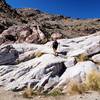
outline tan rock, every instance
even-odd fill
[[[63,35],[61,33],[57,32],[58,33],[53,33],[51,36],[52,39],[58,39],[62,38]]]
[[[25,41],[29,43],[34,43],[32,42],[37,43],[38,41],[38,37],[39,39],[38,34],[33,33],[33,34],[28,36]]]

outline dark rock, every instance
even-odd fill
[[[5,46],[0,48],[0,65],[4,65],[9,64],[9,65],[17,63],[16,62],[17,57],[18,59],[18,53],[11,45],[7,45]]]

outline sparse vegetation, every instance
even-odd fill
[[[81,94],[87,91],[91,90],[96,91],[100,91],[100,72],[92,71],[94,72],[91,72],[88,76],[87,74],[85,83],[79,83],[75,81],[70,81],[69,85],[68,83],[68,88],[67,89],[69,94]]]
[[[24,98],[32,98],[33,96],[37,96],[42,95],[39,91],[35,91],[31,88],[26,88],[23,93],[24,94],[22,94]]]
[[[96,91],[100,91],[100,72],[94,71],[91,72],[91,73],[86,76],[86,81],[84,83],[80,83],[74,80],[71,80],[68,85],[67,88],[67,93],[71,94],[72,95],[77,94],[81,94],[91,90]],[[55,89],[48,93],[49,92],[44,93],[37,91],[33,91],[32,88],[28,88],[30,89],[25,89],[25,91],[23,93],[23,97],[28,98],[32,98],[34,96],[44,95],[45,96],[56,96],[63,95],[62,90],[59,88]]]
[[[56,96],[63,95],[62,90],[58,88],[56,89],[55,89],[49,93],[48,92],[48,96]]]
[[[39,57],[43,55],[44,53],[40,51],[36,51],[34,55],[36,56],[34,57]]]
[[[39,96],[43,95],[44,96],[56,96],[63,95],[62,91],[60,90],[62,89],[56,89],[48,93],[49,92],[44,93],[46,92],[35,91],[31,89],[33,88],[28,88],[30,89],[26,88],[23,93],[24,94],[22,94],[24,98],[32,98],[34,96]]]
[[[75,94],[81,94],[85,92],[86,91],[86,87],[85,84],[79,83],[75,81],[70,81],[67,88],[67,92],[72,95]]]
[[[77,62],[85,61],[89,59],[89,57],[85,54],[81,54],[75,57]]]
[[[31,98],[33,96],[33,92],[31,88],[29,89],[25,89],[22,95],[23,95],[24,98]]]
[[[94,72],[92,72],[87,76],[86,81],[87,88],[90,90],[93,90],[100,91],[100,72],[92,71]]]

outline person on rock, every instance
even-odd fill
[[[57,50],[59,42],[58,44],[57,39],[54,39],[53,44],[52,42],[52,46],[55,56],[58,56]]]

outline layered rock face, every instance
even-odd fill
[[[18,57],[18,52],[10,45],[6,45],[8,46],[1,47],[0,50],[0,65],[9,64],[15,64],[15,62]]]
[[[80,83],[84,82],[86,79],[86,77],[90,72],[95,71],[100,72],[100,32],[99,32],[92,35],[77,38],[67,39],[60,39],[58,40],[59,44],[58,51],[57,49],[58,55],[59,56],[55,56],[52,47],[52,41],[47,43],[43,45],[32,44],[28,43],[18,43],[12,44],[12,43],[5,45],[0,46],[0,86],[3,86],[5,89],[10,90],[17,91],[22,90],[27,87],[31,87],[34,90],[50,91],[50,90],[58,88],[62,88],[62,90],[66,87],[71,80],[76,80]]]
[[[1,38],[0,44],[16,43],[21,43],[25,42],[30,43],[42,43],[47,42],[45,40],[45,36],[43,32],[40,30],[39,26],[33,26],[31,29],[29,26],[25,25],[23,26],[13,26],[2,32],[2,34],[0,34],[0,40]]]
[[[0,0],[0,7],[1,11],[7,13],[12,15],[10,16],[16,17],[20,17],[20,15],[15,11],[17,10],[12,9],[10,5],[7,4],[5,0]]]

